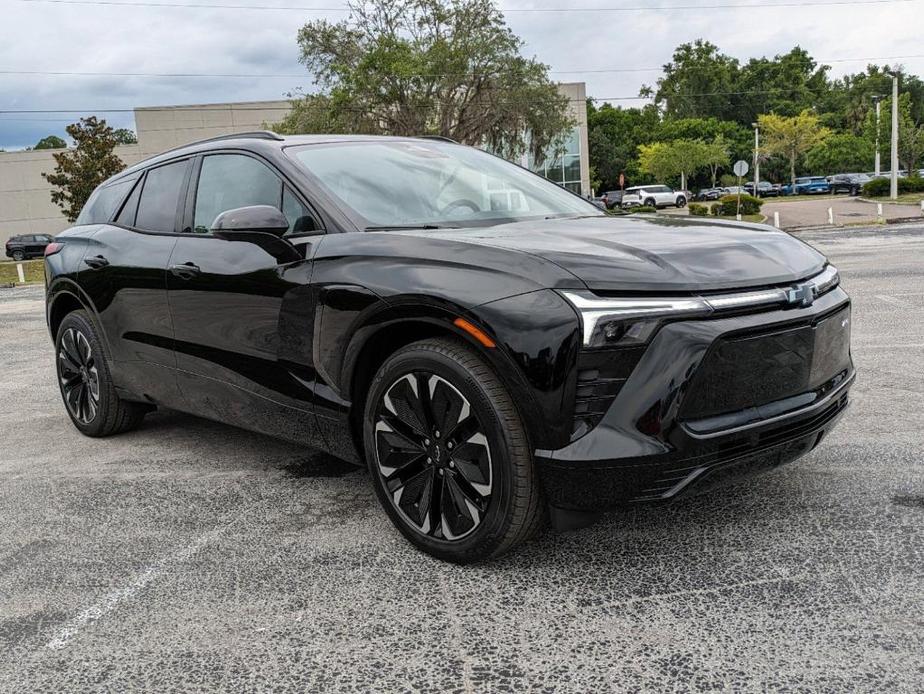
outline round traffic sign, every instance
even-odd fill
[[[746,175],[749,170],[749,166],[747,162],[743,160],[738,160],[734,165],[733,170],[736,176],[742,177]]]

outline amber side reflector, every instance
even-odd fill
[[[477,327],[461,317],[454,320],[454,325],[458,327],[473,336],[479,343],[488,348],[493,348],[497,345],[490,337]]]

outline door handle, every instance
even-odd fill
[[[171,273],[181,279],[186,280],[192,279],[200,274],[200,267],[191,262],[180,264],[176,264],[169,267]]]
[[[92,269],[100,269],[105,267],[109,265],[109,261],[102,255],[98,255],[93,257],[84,258],[84,263]]]

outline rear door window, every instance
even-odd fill
[[[135,225],[141,229],[151,231],[176,232],[176,223],[179,200],[183,190],[188,161],[184,160],[155,168],[148,171],[140,197]]]

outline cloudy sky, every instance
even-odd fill
[[[0,148],[15,149],[31,145],[46,134],[64,134],[64,124],[94,112],[118,126],[132,127],[132,107],[270,99],[276,99],[297,88],[311,89],[311,77],[297,61],[296,31],[307,19],[322,16],[338,19],[340,0],[152,0],[85,0],[0,0],[0,112]],[[654,83],[659,71],[602,72],[658,67],[669,60],[675,45],[701,37],[716,43],[723,51],[741,59],[784,52],[798,44],[823,61],[830,61],[835,75],[862,70],[866,59],[902,58],[876,61],[904,64],[909,70],[924,75],[924,48],[920,42],[924,0],[802,0],[642,0],[502,0],[509,26],[526,42],[525,52],[550,65],[557,80],[587,82],[588,94],[597,97],[635,96],[643,83]],[[273,77],[88,76],[33,74],[50,72],[259,74]],[[227,8],[234,5],[288,8],[275,10]],[[74,110],[68,113],[25,113],[21,111]],[[565,12],[536,12],[543,8],[572,8]],[[616,8],[620,11],[581,11],[593,8]],[[305,9],[311,6],[329,8],[320,12]]]

